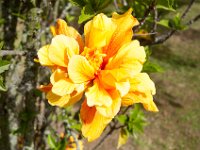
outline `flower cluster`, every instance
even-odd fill
[[[128,106],[137,103],[142,103],[145,109],[151,111],[159,111],[154,103],[152,95],[155,95],[155,88],[154,84],[146,73],[141,73],[144,62],[146,57],[144,49],[137,40],[132,40],[133,34],[132,28],[138,24],[138,20],[131,15],[132,11],[131,9],[124,14],[120,15],[114,12],[111,19],[103,14],[99,14],[90,21],[85,24],[84,29],[84,38],[72,27],[68,26],[66,22],[60,19],[57,20],[57,25],[50,28],[54,36],[50,44],[43,47],[38,51],[38,56],[40,64],[44,66],[48,66],[52,71],[52,74],[50,78],[50,84],[41,86],[40,89],[45,92],[49,103],[54,106],[65,107],[73,104],[80,100],[85,94],[85,98],[81,105],[80,116],[82,124],[82,134],[90,141],[94,140],[100,136],[104,129],[116,115],[119,111],[121,106]]]

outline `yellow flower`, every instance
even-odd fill
[[[136,103],[142,103],[145,109],[152,111],[159,111],[153,101],[152,95],[155,94],[155,88],[154,84],[150,79],[147,74],[141,72],[146,57],[144,47],[140,46],[139,41],[135,40],[132,41],[133,34],[132,29],[139,22],[131,15],[132,11],[130,8],[125,14],[121,15],[113,12],[112,19],[103,14],[99,14],[96,16],[84,26],[84,43],[77,31],[73,28],[68,26],[63,20],[58,19],[56,27],[50,27],[54,36],[50,45],[42,47],[38,52],[39,61],[41,65],[48,66],[52,69],[53,72],[50,78],[51,83],[46,86],[42,86],[40,89],[47,93],[48,102],[52,105],[63,107],[73,104],[82,98],[83,93],[85,93],[85,98],[80,111],[80,115],[82,123],[82,134],[90,141],[92,141],[99,137],[108,123],[112,120],[119,111],[121,106],[127,106]]]

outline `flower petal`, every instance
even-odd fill
[[[138,41],[134,40],[134,41],[128,43],[124,45],[120,49],[116,55],[112,58],[110,60],[106,66],[105,69],[107,73],[105,74],[109,73],[113,75],[117,81],[124,80],[126,80],[136,74],[140,73],[142,69],[142,65],[145,61],[145,57],[146,57],[144,49],[144,47],[140,46]]]
[[[93,83],[93,86],[88,88],[88,89],[85,94],[87,98],[87,104],[89,107],[96,106],[111,106],[112,102],[112,99],[108,92],[103,88],[98,79],[95,79]]]
[[[50,105],[54,106],[65,107],[69,101],[70,97],[70,95],[60,96],[55,94],[51,91],[49,91],[46,96],[46,98],[47,98]]]
[[[111,39],[108,47],[107,48],[107,53],[106,51],[107,57],[107,59],[111,57],[116,54],[116,53],[122,45],[123,45],[128,42],[130,42],[133,36],[133,33],[132,28],[137,25],[139,23],[136,18],[133,17],[131,13],[132,13],[132,9],[129,9],[127,12],[122,15],[116,14],[118,13],[113,13],[112,18],[113,22],[114,21],[117,26],[117,27]]]
[[[92,80],[94,77],[94,69],[89,63],[85,57],[78,55],[74,55],[70,60],[68,67],[68,73],[70,78],[73,82],[77,84],[86,82]]]
[[[60,80],[54,84],[52,88],[52,92],[60,96],[64,96],[65,95],[70,94],[74,91],[75,87],[74,83],[68,79],[62,79]]]
[[[81,100],[81,99],[83,95],[84,91],[78,91],[80,92],[75,91],[74,93],[70,94],[71,97],[68,103],[65,105],[66,107],[74,104],[80,100]]]
[[[83,46],[84,46],[81,35],[72,27],[67,25],[67,24],[64,20],[60,19],[58,19],[57,22],[56,26],[51,26],[51,28],[50,28],[52,33],[54,36],[62,34],[67,36],[70,37],[74,38],[78,43],[79,44],[80,50],[81,51],[83,50]]]
[[[112,102],[111,106],[105,107],[107,106],[96,106],[97,111],[102,115],[106,117],[108,117],[112,118],[119,112],[121,105],[121,98],[118,92],[119,91],[114,90],[112,91],[110,91],[109,94],[110,94],[112,98]]]
[[[57,82],[62,79],[66,79],[68,77],[66,71],[63,70],[59,68],[55,70],[52,74],[50,78],[51,85],[52,83],[54,86],[55,82]]]
[[[82,98],[83,92],[84,91],[80,92],[73,92],[72,94],[68,94],[63,96],[58,96],[60,95],[55,94],[51,91],[49,91],[46,96],[46,97],[48,100],[49,104],[53,106],[66,107],[74,104],[79,101]]]
[[[125,96],[129,91],[130,87],[130,85],[129,81],[125,81],[127,82],[116,82],[116,88],[119,92],[121,97]]]
[[[69,58],[76,54],[79,54],[79,46],[76,40],[70,37],[68,37],[64,35],[58,35],[53,38],[51,43],[49,47],[49,59],[55,64],[59,66],[67,67],[68,65]]]
[[[82,123],[82,132],[83,136],[87,138],[89,142],[94,140],[98,138],[101,134],[106,126],[112,119],[112,118],[105,117],[100,114],[96,109],[95,107],[90,107],[87,105],[87,101],[85,100],[82,104],[82,106],[80,111],[80,115]]]
[[[47,46],[43,46],[43,47],[39,49],[37,54],[39,59],[40,64],[46,66],[50,66],[54,65],[49,58],[48,53],[49,55],[49,51],[48,48],[49,50],[49,45],[45,45]]]
[[[93,48],[100,48],[105,46],[109,44],[111,38],[114,31],[115,31],[116,27],[115,23],[113,22],[111,18],[109,18],[105,15],[101,13],[94,17],[93,20],[92,20],[87,23],[86,24],[84,28],[85,38],[85,43],[86,47]]]
[[[43,92],[47,92],[46,93],[50,91],[52,88],[52,84],[47,84],[49,85],[40,85],[38,89]]]
[[[151,95],[155,94],[155,88],[154,84],[146,73],[141,73],[135,76],[131,79],[130,78],[131,87],[129,93],[122,98],[122,105],[125,106],[131,105],[135,103],[142,103],[146,110],[153,111],[158,111],[158,110],[154,102],[153,101],[153,96]]]
[[[152,95],[155,95],[156,92],[155,85],[147,73],[140,73],[136,75],[130,80],[131,85],[131,89],[129,90],[134,91],[139,91],[141,92],[150,91]]]

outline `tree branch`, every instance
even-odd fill
[[[112,126],[111,126],[109,131],[106,135],[102,137],[100,141],[92,148],[92,150],[96,150],[105,140],[108,136],[112,134],[115,129],[116,131],[116,124],[118,123],[116,123]]]
[[[200,14],[198,14],[198,15],[186,23],[186,25],[190,26],[191,25],[195,22],[200,19]]]
[[[153,0],[146,11],[145,10],[144,17],[140,20],[140,24],[133,29],[136,31],[142,27],[146,21],[146,20],[150,13],[154,8],[156,4],[156,0]]]
[[[165,34],[160,36],[156,37],[154,42],[150,44],[153,44],[151,45],[155,44],[159,44],[164,42],[170,38],[170,37],[178,30],[174,29]],[[195,1],[196,0],[190,0],[190,2],[185,10],[181,16],[181,20],[185,18],[191,8]],[[200,17],[199,15],[197,16],[193,19],[188,22],[187,25],[189,25],[193,23],[193,21],[197,21]]]
[[[0,56],[3,57],[1,56],[14,55],[21,55],[21,56],[26,54],[28,52],[17,50],[0,50]]]
[[[190,0],[190,1],[187,7],[183,13],[181,17],[181,19],[185,18],[191,8],[195,1],[196,0]]]

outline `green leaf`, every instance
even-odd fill
[[[71,128],[76,130],[79,131],[81,130],[81,124],[80,123],[78,124],[79,123],[71,125]]]
[[[126,115],[120,115],[116,117],[118,118],[117,119],[121,124],[125,124],[128,118]]]
[[[175,0],[158,0],[157,3],[156,7],[159,9],[163,9],[169,11],[175,11],[174,6],[175,8]]]
[[[138,114],[140,110],[140,106],[137,104],[135,104],[134,107],[135,108],[131,110],[130,115],[129,117],[131,118],[128,120],[132,121],[136,119]]]
[[[79,7],[82,7],[86,4],[84,0],[69,0],[71,3]]]
[[[52,137],[50,133],[48,136],[48,137],[47,141],[49,146],[51,149],[55,149],[57,146],[56,147],[56,142],[53,136]]]
[[[99,10],[104,8],[109,5],[112,1],[113,0],[95,0],[95,8],[97,8]]]
[[[78,23],[80,24],[84,22],[85,21],[89,20],[90,19],[94,16],[95,16],[95,13],[90,4],[87,4],[86,7],[85,5],[81,11],[81,15],[79,17]]]
[[[75,18],[75,16],[73,16],[67,13],[66,15],[66,19],[68,22],[72,22]]]
[[[181,18],[180,14],[177,14],[174,18],[169,20],[169,26],[174,29],[179,30],[183,30],[187,27],[186,26],[182,24],[181,19]]]
[[[163,19],[158,22],[156,23],[159,25],[163,26],[167,28],[170,28],[169,23],[169,19]]]
[[[145,46],[146,59],[148,61],[150,56],[152,53],[152,51],[149,46]]]
[[[3,82],[3,78],[4,77],[0,76],[0,91],[6,91],[7,90]]]
[[[157,64],[152,63],[148,61],[149,62],[146,62],[143,66],[143,68],[142,72],[152,73],[157,72],[163,72],[164,70],[162,67]]]
[[[0,60],[0,74],[4,72],[9,69],[9,65],[11,65],[9,63],[11,62],[4,60]]]
[[[161,9],[169,11],[174,11],[172,12],[177,11],[175,9],[171,7],[167,7],[163,5],[157,5],[156,7],[157,9]]]
[[[143,132],[143,129],[146,124],[146,120],[144,116],[144,114],[141,110],[139,106],[140,105],[135,105],[134,109],[130,112],[130,116],[127,127],[128,132],[133,135],[137,133],[139,133]]]

